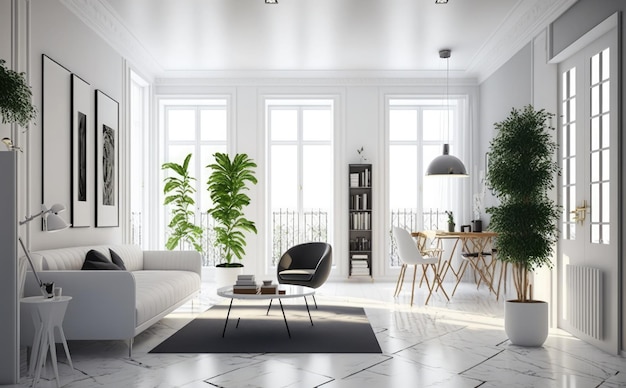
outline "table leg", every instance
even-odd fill
[[[285,323],[288,333],[289,338],[291,338],[291,336],[289,328],[286,317],[282,303],[279,297],[279,302],[284,319]]]
[[[35,372],[35,368],[41,351],[41,347],[43,332],[43,323],[40,316],[38,312],[36,313],[33,312],[32,315],[33,323],[36,331],[31,349],[29,372],[28,371],[29,376],[33,376]]]
[[[48,335],[49,347],[51,358],[51,360],[56,380],[57,388],[61,387],[60,386],[60,381],[58,371],[57,360],[56,349],[56,345],[54,333],[54,328],[51,323],[48,328]]]
[[[225,321],[222,337],[224,338],[227,325],[233,301],[233,299],[232,297],[229,306],[229,307]]]
[[[313,325],[313,323],[309,308],[308,303],[307,301],[306,296],[304,297],[305,303],[307,310],[311,323],[312,327]]]

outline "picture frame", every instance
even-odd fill
[[[90,227],[93,223],[92,218],[93,211],[94,169],[93,145],[92,119],[91,108],[91,85],[75,74],[71,76],[71,102],[72,106],[71,121],[71,203],[71,219],[72,227]]]
[[[119,227],[119,106],[118,102],[100,90],[96,90],[95,95],[96,117],[95,133],[96,141],[95,151],[96,203],[96,227]]]

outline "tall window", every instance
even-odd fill
[[[213,246],[210,242],[211,236],[210,218],[206,213],[211,205],[209,195],[206,189],[206,183],[211,172],[206,166],[214,161],[213,154],[217,152],[227,152],[227,145],[229,129],[228,99],[195,99],[193,100],[161,100],[159,106],[164,148],[162,159],[159,163],[172,162],[182,164],[188,154],[192,154],[189,170],[192,177],[196,178],[195,183],[195,216],[196,224],[202,224],[205,230],[204,253],[204,265],[213,265],[218,258]],[[161,225],[167,225],[169,221],[169,209],[164,208],[162,217],[164,221]],[[161,246],[167,240],[168,231],[164,228],[161,234]]]
[[[463,159],[460,138],[464,124],[464,99],[446,100],[427,98],[388,99],[388,128],[389,182],[388,189],[390,229],[395,225],[411,231],[446,228],[445,211],[452,211],[456,216],[462,208],[458,205],[460,184],[458,180],[432,177],[425,177],[425,172],[430,162],[442,153],[444,143],[450,144],[450,153]],[[391,260],[390,267],[399,265],[392,243],[389,248]]]
[[[149,239],[146,233],[146,225],[149,220],[147,208],[148,200],[148,193],[145,189],[147,176],[146,171],[146,134],[149,123],[148,116],[149,90],[148,83],[135,73],[131,71],[130,84],[130,130],[130,209],[131,215],[130,224],[130,242],[145,248],[149,248]]]
[[[333,100],[266,100],[269,180],[268,191],[268,237],[271,261],[270,266],[275,266],[283,251],[296,244],[309,241],[329,241],[331,234],[332,216],[333,174],[333,154],[332,149],[333,127]]]

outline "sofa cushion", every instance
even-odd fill
[[[109,250],[111,257],[112,262],[117,265],[120,269],[125,270],[126,270],[126,268],[123,260],[114,250],[110,249]]]
[[[171,270],[167,271],[153,270],[134,271],[132,273],[135,279],[136,291],[136,325],[138,326],[194,293],[200,288],[200,276],[196,273],[188,271],[179,271]]]
[[[107,259],[102,253],[95,250],[90,250],[86,255],[84,262],[81,269],[84,270],[122,270],[119,266],[112,262]]]

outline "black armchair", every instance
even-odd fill
[[[277,279],[280,284],[300,285],[318,289],[328,279],[332,265],[332,248],[330,244],[322,242],[310,242],[297,245],[290,248],[283,254],[277,266]]]

